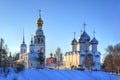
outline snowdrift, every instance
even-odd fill
[[[90,73],[91,72],[84,72],[76,70],[58,70],[42,69],[25,69],[25,70],[19,73],[15,73],[12,69],[10,72],[6,77],[2,76],[2,74],[0,74],[0,80],[120,80],[117,76],[109,74],[109,73],[104,72],[94,71]]]

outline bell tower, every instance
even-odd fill
[[[35,52],[42,52],[45,57],[45,38],[44,33],[42,29],[43,21],[41,18],[41,11],[39,9],[39,17],[36,24],[37,24],[37,28],[34,38]]]

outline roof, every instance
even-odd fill
[[[95,37],[91,40],[91,44],[98,44],[98,42]]]
[[[24,42],[23,44],[22,42],[21,47],[27,47],[27,46]]]
[[[79,43],[86,42],[84,41],[89,41],[90,39],[90,37],[86,32],[85,30],[81,35],[79,41]]]
[[[71,43],[71,45],[76,45],[77,44],[77,40],[74,38]]]

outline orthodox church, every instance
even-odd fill
[[[84,30],[81,34],[79,40],[78,38],[78,42],[75,38],[74,36],[74,39],[71,41],[72,51],[68,52],[66,52],[65,57],[66,61],[65,62],[65,67],[67,68],[71,68],[72,66],[79,67],[79,65],[83,66],[84,69],[85,66],[83,65],[84,63],[83,64],[85,57],[87,54],[91,54],[92,55],[92,59],[94,62],[95,63],[93,67],[91,68],[95,70],[100,70],[100,60],[101,56],[100,58],[101,53],[97,50],[98,43],[99,43],[95,37],[95,35],[91,41],[90,38],[90,37],[85,30],[85,28]],[[86,24],[83,24],[84,28],[86,26]]]
[[[34,38],[32,36],[31,39],[29,47],[29,51],[27,53],[27,46],[25,42],[24,33],[23,36],[23,40],[21,45],[20,46],[20,50],[19,59],[15,62],[19,63],[21,63],[27,68],[35,68],[39,67],[40,64],[39,64],[37,60],[39,52],[40,53],[42,53],[44,60],[42,67],[43,66],[44,68],[45,64],[45,37],[44,33],[42,29],[43,22],[41,18],[41,16],[39,13],[39,17],[37,21],[37,29],[35,33]]]

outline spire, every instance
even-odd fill
[[[33,35],[31,35],[31,43],[33,43]]]
[[[12,58],[11,53],[10,51],[9,59],[10,58]]]
[[[23,30],[23,43],[25,43],[24,32],[24,27]]]

